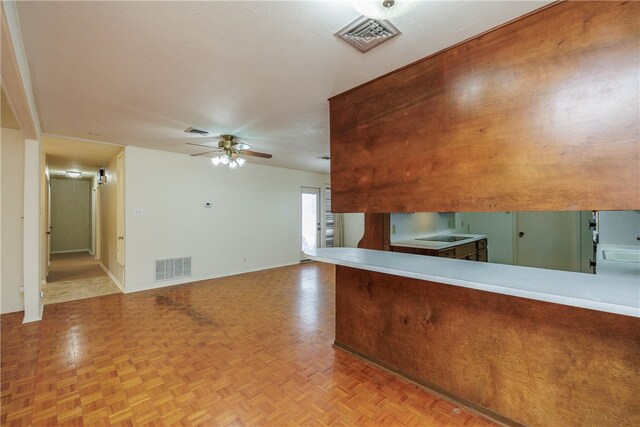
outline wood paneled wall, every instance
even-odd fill
[[[569,2],[559,3],[330,99],[332,204],[335,212],[375,212],[640,209],[640,2]]]
[[[640,426],[640,374],[640,319],[492,293],[338,266],[336,270],[336,346],[349,349],[421,383],[482,406],[517,422],[533,426]]]

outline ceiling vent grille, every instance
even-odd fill
[[[189,127],[184,130],[185,133],[195,134],[203,136],[206,136],[210,134],[211,132],[204,130],[199,129],[191,127]]]
[[[392,24],[387,20],[378,20],[362,16],[337,32],[335,35],[350,44],[363,53],[402,33]]]

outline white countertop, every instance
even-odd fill
[[[604,251],[636,252],[640,251],[640,247],[636,246],[598,244],[597,254],[596,271],[598,276],[605,276],[609,277],[613,276],[620,277],[627,277],[631,278],[636,277],[640,277],[640,264],[636,263],[610,261],[606,260],[603,255]]]
[[[305,252],[312,260],[361,269],[491,292],[542,301],[636,317],[640,317],[640,276],[635,274],[611,272],[601,275],[478,262],[393,252],[351,248],[317,248]]]
[[[390,246],[395,246],[419,248],[431,249],[438,250],[445,249],[465,244],[487,238],[487,235],[456,233],[449,230],[437,233],[420,236],[418,238],[425,238],[444,235],[451,235],[468,237],[468,239],[452,242],[442,242],[423,240],[416,240],[416,238],[390,242]]]

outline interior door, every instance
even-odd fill
[[[309,249],[320,247],[321,231],[320,195],[320,188],[302,187],[301,190],[301,260],[305,260],[309,257],[303,252]]]
[[[46,231],[45,235],[46,239],[45,243],[46,245],[46,272],[45,277],[49,275],[50,262],[51,256],[51,232],[52,228],[51,217],[51,192],[50,179],[48,175],[45,175],[46,179],[45,186],[45,205]]]
[[[571,271],[581,271],[580,260],[580,212],[573,211],[571,212],[520,212],[516,213],[515,256],[517,265]]]
[[[124,203],[124,153],[122,153],[117,156],[117,167],[116,165],[117,180],[116,193],[117,191],[116,218],[117,241],[116,248],[116,261],[120,266],[124,267],[125,263],[124,250]]]

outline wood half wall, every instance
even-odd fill
[[[564,2],[553,5],[330,99],[332,208],[336,212],[389,212],[538,210],[640,209],[640,2]]]

